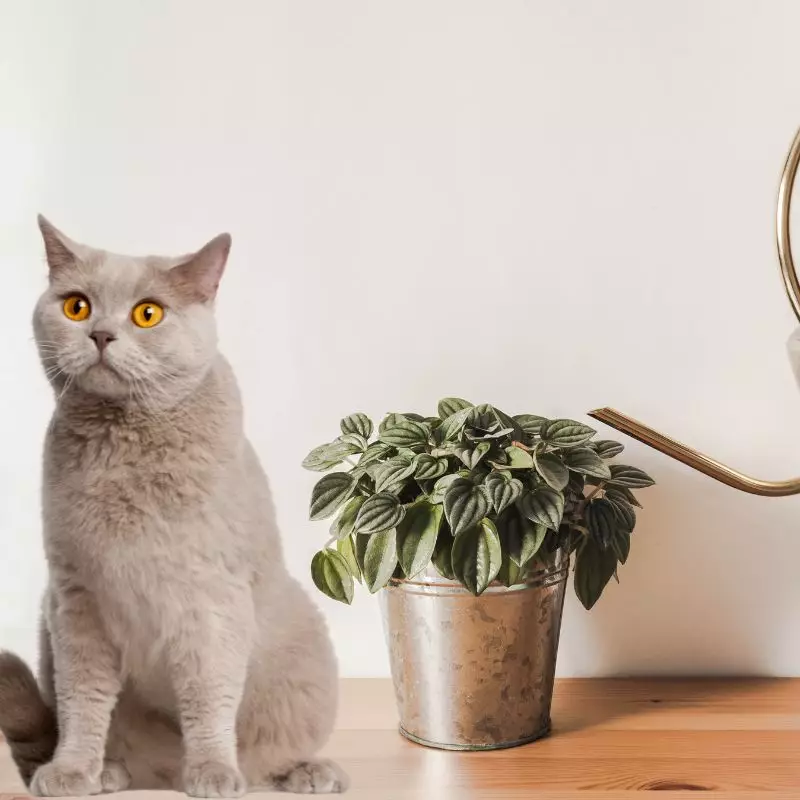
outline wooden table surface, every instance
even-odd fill
[[[352,787],[347,796],[353,800],[456,800],[546,798],[601,798],[628,797],[638,792],[659,791],[661,798],[697,798],[698,791],[714,797],[747,800],[764,797],[800,800],[800,679],[717,680],[561,680],[557,685],[553,711],[554,731],[549,738],[523,747],[486,753],[450,753],[425,748],[406,742],[396,732],[391,686],[385,680],[343,681],[339,726],[326,752],[341,762],[351,775]],[[20,792],[6,750],[0,751],[0,795]],[[127,793],[131,800],[157,794],[150,792]]]

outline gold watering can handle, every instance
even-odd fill
[[[765,496],[786,496],[800,493],[800,477],[782,481],[767,481],[749,477],[611,408],[603,408],[589,412],[590,416],[727,485],[745,492]],[[800,159],[800,129],[793,140],[784,168],[778,194],[776,224],[776,235],[778,255],[784,284],[794,312],[800,322],[800,288],[791,250],[790,219],[791,201],[794,182]]]

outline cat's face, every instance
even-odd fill
[[[75,388],[89,394],[154,410],[171,406],[182,399],[207,371],[217,351],[213,302],[230,247],[230,236],[219,236],[195,254],[178,258],[122,256],[76,244],[40,218],[49,268],[49,285],[37,304],[34,315],[34,331],[42,362],[51,383],[59,393]]]

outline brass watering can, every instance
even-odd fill
[[[731,487],[753,494],[773,497],[800,494],[800,477],[779,481],[771,481],[752,478],[717,461],[611,408],[603,408],[588,412],[590,416]],[[776,223],[776,238],[779,262],[786,291],[794,312],[800,322],[800,285],[792,256],[790,229],[790,212],[793,186],[800,159],[800,130],[798,130],[790,149],[783,172],[778,193]]]

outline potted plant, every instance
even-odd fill
[[[333,518],[328,544],[312,558],[311,572],[315,585],[330,598],[351,604],[356,581],[364,584],[372,594],[381,590],[383,619],[403,735],[420,743],[449,749],[488,749],[511,746],[539,738],[549,730],[550,710],[565,583],[572,553],[575,561],[574,588],[585,608],[591,608],[629,553],[638,502],[631,490],[653,485],[651,477],[634,467],[608,462],[624,450],[616,441],[595,440],[595,430],[579,422],[525,414],[510,416],[490,405],[474,405],[457,397],[441,400],[436,417],[393,413],[386,416],[376,430],[367,415],[358,412],[341,420],[341,434],[333,442],[315,448],[302,463],[307,469],[325,473],[311,492],[310,519]]]

